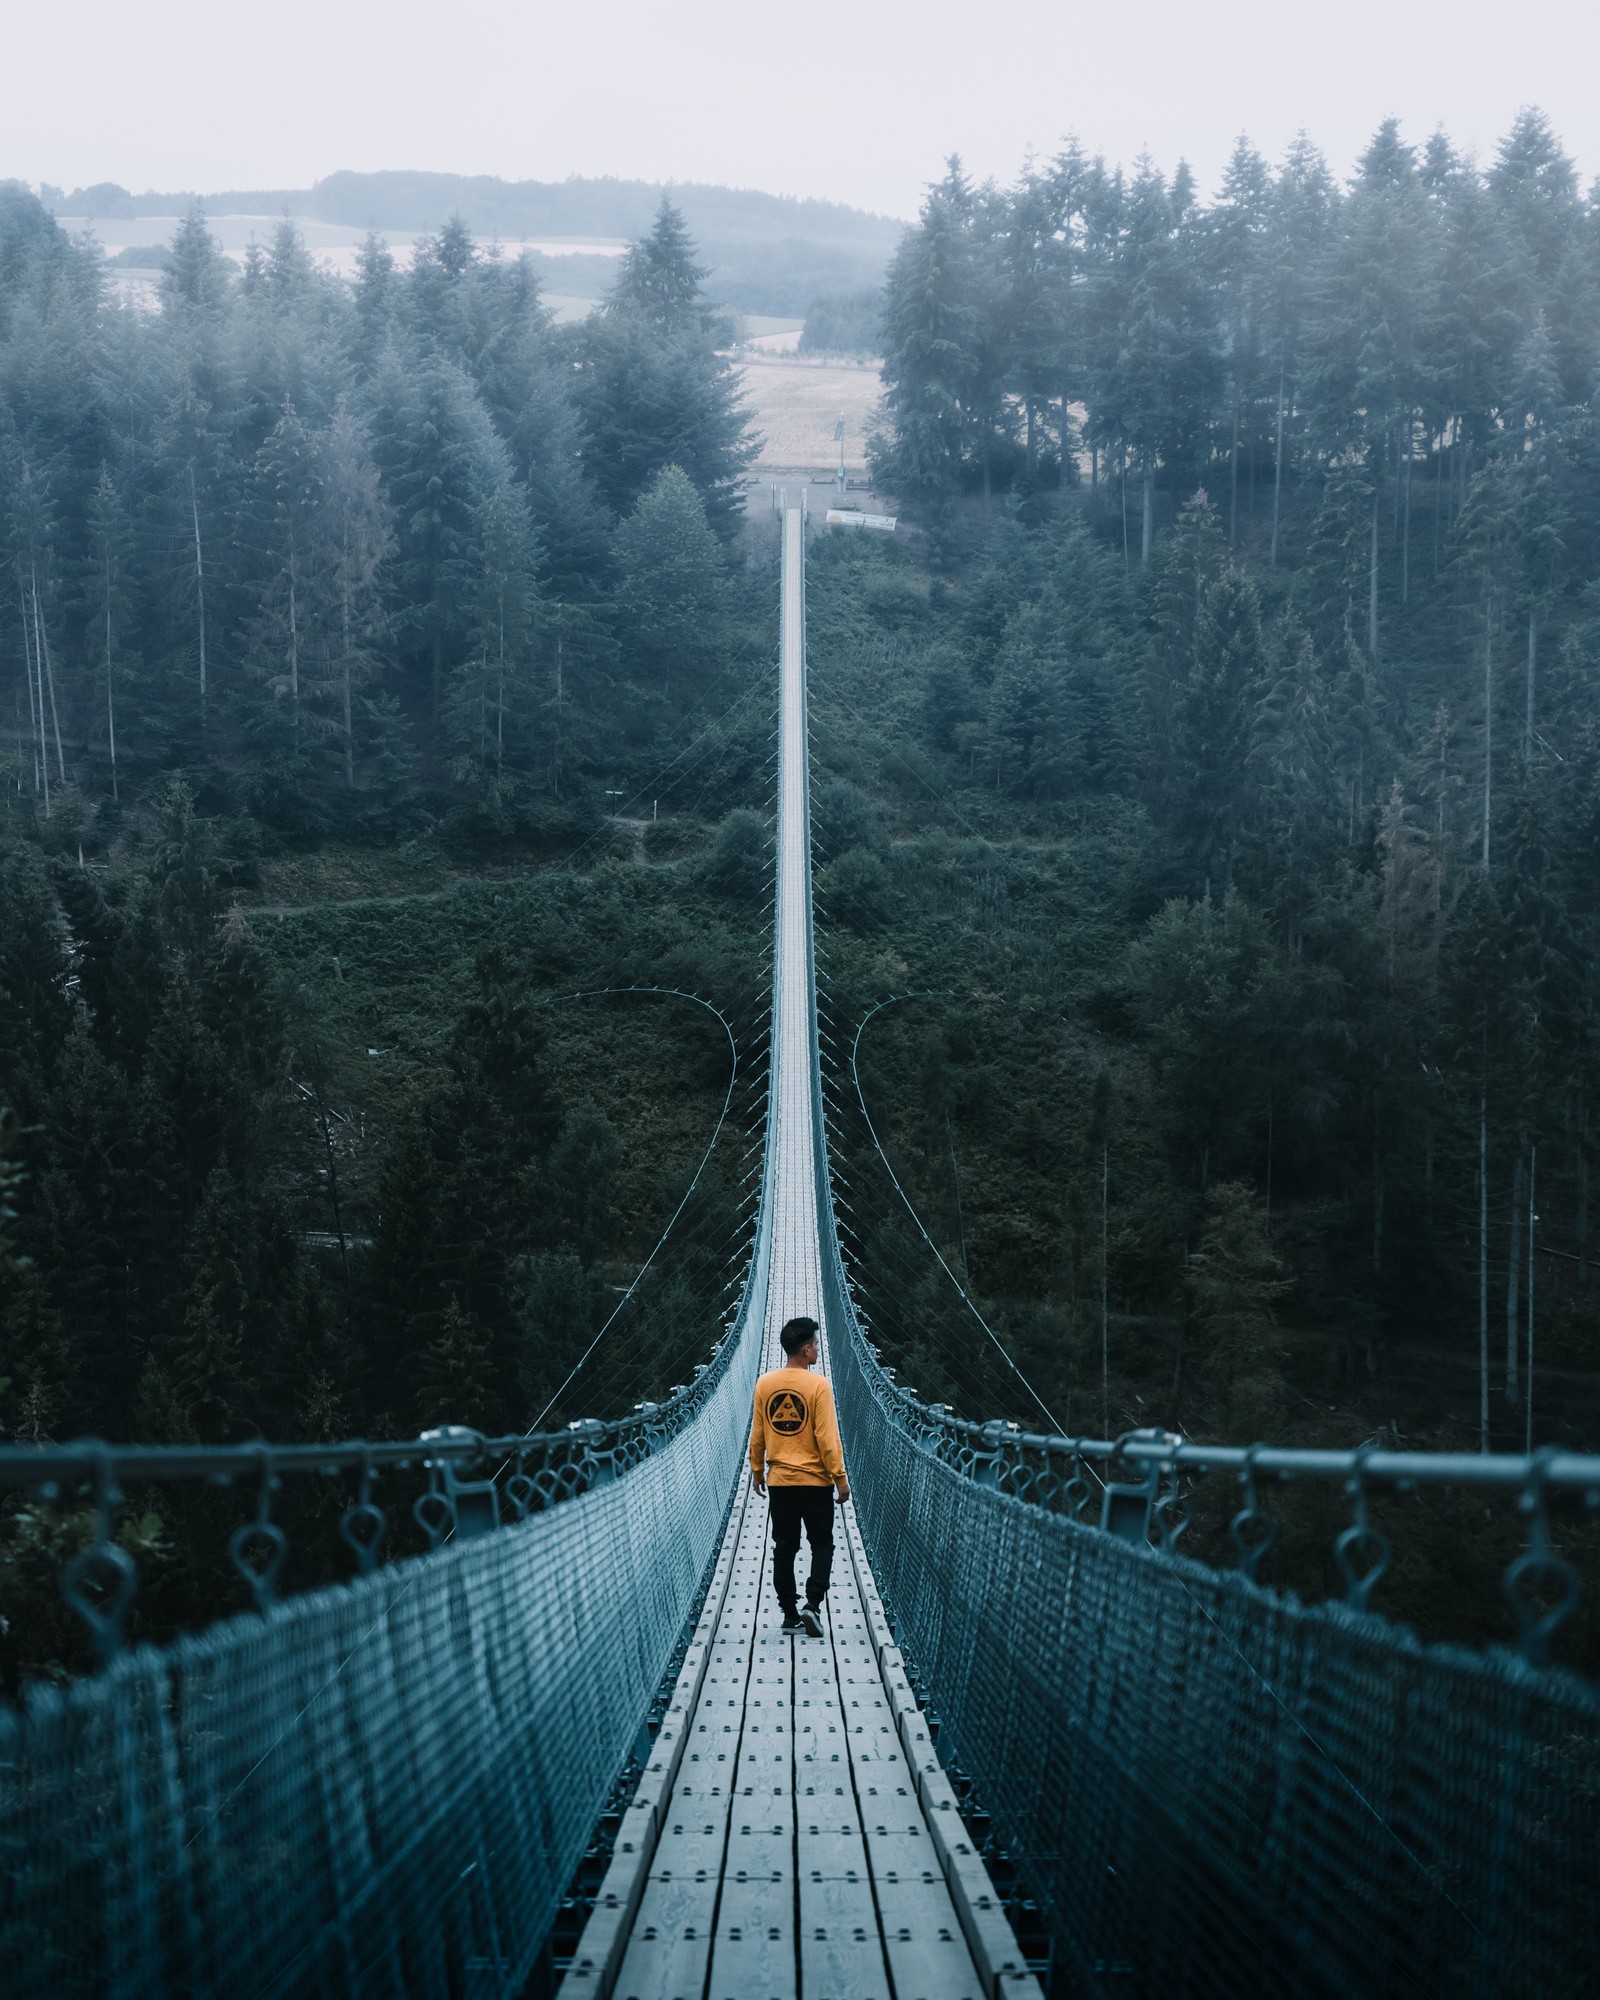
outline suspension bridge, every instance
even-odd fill
[[[1525,1458],[1196,1446],[1160,1432],[1097,1440],[956,1419],[880,1367],[839,1248],[819,1046],[811,868],[802,510],[784,502],[771,1046],[760,1203],[738,1305],[692,1382],[627,1419],[492,1441],[449,1429],[390,1443],[149,1449],[96,1444],[0,1449],[0,1483],[64,1510],[86,1494],[98,1527],[62,1583],[100,1648],[99,1672],[0,1709],[0,1964],[15,2000],[83,1995],[629,1996],[631,2000],[951,2000],[1052,1995],[1581,1995],[1600,1982],[1600,1697],[1548,1659],[1578,1589],[1551,1525],[1562,1510],[1600,1507],[1600,1459],[1547,1451]],[[768,1524],[742,1470],[753,1386],[784,1320],[803,1312],[820,1321],[854,1487],[822,1641],[784,1637],[768,1586]],[[1522,1512],[1527,1544],[1506,1578],[1519,1649],[1428,1647],[1366,1606],[1391,1551],[1366,1512],[1368,1493],[1463,1484]],[[122,1485],[155,1478],[231,1482],[250,1501],[232,1547],[258,1608],[162,1648],[121,1643],[135,1573],[113,1530]],[[1274,1485],[1291,1477],[1343,1486],[1352,1514],[1335,1547],[1346,1599],[1310,1607],[1258,1583]],[[355,1578],[281,1599],[284,1535],[272,1499],[289,1476],[336,1472],[357,1483],[341,1522]],[[1223,1572],[1182,1556],[1188,1481],[1203,1471],[1240,1480],[1236,1568]],[[427,1478],[414,1510],[431,1551],[385,1564],[375,1484],[396,1467]]]

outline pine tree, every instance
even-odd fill
[[[188,324],[220,321],[233,283],[233,271],[218,242],[206,227],[203,208],[197,205],[190,209],[174,234],[160,288],[163,306]]]
[[[387,487],[396,522],[394,573],[403,606],[395,625],[413,658],[426,667],[435,720],[443,694],[446,668],[457,665],[466,650],[472,582],[482,558],[477,531],[486,495],[510,477],[505,454],[471,382],[455,363],[434,358],[409,371],[398,349],[386,352],[369,390],[367,417],[373,453]]]
[[[243,566],[251,581],[254,606],[248,629],[253,668],[277,700],[286,700],[290,719],[290,755],[297,762],[316,722],[303,703],[320,670],[316,663],[328,643],[321,621],[325,611],[329,549],[324,535],[326,496],[321,441],[309,432],[293,405],[287,402],[277,424],[257,454],[247,490]]]
[[[1253,584],[1230,565],[1204,587],[1195,623],[1193,662],[1187,682],[1178,691],[1174,712],[1171,823],[1203,895],[1228,884],[1237,837],[1254,714],[1265,690],[1266,667],[1259,599]]]
[[[514,753],[527,724],[527,696],[538,617],[538,548],[520,489],[501,483],[487,497],[480,511],[476,537],[481,556],[470,594],[471,618],[467,657],[456,677],[449,717],[450,731],[459,753],[478,770],[503,776],[509,739]]]
[[[674,679],[682,697],[715,666],[722,648],[729,603],[727,564],[696,488],[683,471],[671,465],[656,476],[616,534],[616,555],[620,573],[619,602],[634,655],[652,678],[659,675],[662,700],[670,700]]]
[[[706,307],[701,286],[709,270],[696,261],[696,251],[680,210],[663,194],[651,232],[631,244],[622,260],[605,308],[609,315],[630,317],[669,340],[687,333],[703,333],[714,329],[715,320]]]
[[[626,514],[652,480],[669,465],[678,467],[694,485],[718,536],[730,540],[742,516],[740,481],[757,447],[750,435],[737,376],[726,353],[727,327],[699,291],[703,275],[676,211],[665,201],[654,231],[629,251],[605,308],[586,324],[580,345],[575,397],[589,434],[586,460],[600,495],[615,514]]]
[[[133,538],[127,509],[107,467],[102,465],[88,520],[87,558],[83,570],[81,601],[85,625],[85,652],[96,665],[103,701],[96,704],[105,721],[107,751],[113,800],[119,799],[117,731],[117,691],[120,684],[138,672],[138,661],[128,658],[128,637],[135,615],[130,593],[134,566]]]
[[[356,717],[358,700],[369,705],[365,692],[383,671],[382,643],[389,627],[386,597],[387,570],[397,548],[388,501],[363,427],[341,399],[320,450],[330,626],[328,669],[343,745],[346,788],[354,789],[356,778]]]
[[[973,239],[973,196],[958,160],[952,158],[945,179],[928,190],[917,227],[905,237],[889,270],[883,321],[885,404],[893,426],[892,450],[875,465],[875,477],[890,490],[929,504],[948,499],[959,490],[979,377],[983,311]]]

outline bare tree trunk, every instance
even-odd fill
[[[1589,1211],[1589,1166],[1586,1140],[1588,1120],[1587,1104],[1585,1100],[1580,1106],[1577,1153],[1577,1176],[1578,1186],[1576,1224],[1578,1259],[1578,1275],[1580,1286],[1587,1286],[1588,1270],[1587,1246]]]
[[[65,784],[64,762],[53,672],[47,633],[39,598],[36,571],[31,571],[36,653],[42,664],[49,700],[50,719],[57,755],[58,779]]]
[[[1438,577],[1441,541],[1441,519],[1445,503],[1443,479],[1445,456],[1444,436],[1441,432],[1437,447],[1435,496],[1433,514],[1433,538],[1432,565],[1434,580]]]
[[[1520,1301],[1522,1214],[1525,1165],[1523,1152],[1519,1148],[1514,1167],[1511,1205],[1506,1307],[1505,1393],[1508,1400],[1514,1400],[1519,1390],[1518,1351],[1520,1333]]]
[[[19,579],[19,605],[21,611],[25,658],[25,678],[29,702],[30,748],[32,754],[34,789],[36,795],[42,791],[46,802],[46,816],[49,817],[48,766],[42,721],[42,699],[36,699],[34,650],[31,644],[27,597]],[[42,698],[42,685],[38,692]]]
[[[552,785],[553,795],[559,798],[561,736],[560,731],[560,718],[564,700],[564,685],[562,640],[558,634],[556,642],[556,706],[557,724],[553,732],[555,755],[552,762]]]
[[[1119,452],[1119,462],[1122,520],[1122,533],[1125,569],[1130,567],[1130,563],[1127,500],[1127,469],[1126,450]]]
[[[1527,1218],[1526,1399],[1525,1453],[1531,1457],[1533,1450],[1534,1343],[1535,1323],[1535,1234],[1538,1217],[1536,1207],[1536,1184],[1537,1146],[1531,1144],[1529,1155]]]
[[[298,667],[297,585],[295,554],[291,543],[289,562],[289,629],[290,649],[289,658],[294,754],[298,760],[300,748],[300,721]]]
[[[1108,1362],[1109,1348],[1108,1325],[1108,1145],[1103,1139],[1102,1151],[1101,1255],[1100,1260],[1101,1296],[1102,1398],[1102,1436],[1109,1437],[1109,1377]]]
[[[1148,563],[1150,557],[1153,537],[1153,470],[1147,454],[1143,469],[1142,523],[1142,563]]]
[[[502,596],[499,609],[499,649],[497,697],[496,765],[498,776],[503,770],[503,730],[505,707],[505,679],[506,673],[505,648],[504,607]]]
[[[1382,1268],[1384,1205],[1385,1190],[1382,1153],[1377,1126],[1377,1107],[1375,1102],[1374,1107],[1373,1169],[1373,1202],[1371,1263],[1374,1274],[1381,1274]]]
[[[1379,647],[1378,590],[1378,528],[1381,475],[1375,480],[1371,512],[1369,546],[1368,633],[1369,656],[1376,662]]]
[[[348,524],[344,536],[345,555],[341,595],[342,691],[343,723],[347,788],[354,790],[353,743],[353,673],[351,635],[351,597]]]
[[[1493,696],[1492,644],[1493,622],[1493,600],[1491,591],[1486,609],[1484,723],[1485,737],[1481,864],[1486,871],[1490,864],[1490,832],[1492,797],[1492,718]]]
[[[1285,365],[1280,361],[1280,378],[1277,407],[1272,528],[1270,558],[1271,565],[1275,566],[1278,554],[1280,528],[1285,410]]]
[[[1413,426],[1411,414],[1407,414],[1403,468],[1403,482],[1404,490],[1401,556],[1402,604],[1409,602],[1409,542],[1411,515],[1411,486],[1413,451]]]
[[[112,680],[113,658],[113,627],[110,559],[108,550],[105,581],[105,666],[107,698],[108,739],[114,802],[119,800],[114,711],[114,693]]]
[[[1525,702],[1524,765],[1531,765],[1532,746],[1534,731],[1538,617],[1537,610],[1531,607],[1528,616]]]
[[[1481,1054],[1485,1079],[1480,1088],[1478,1188],[1479,1196],[1479,1337],[1480,1410],[1480,1450],[1486,1454],[1490,1449],[1489,1422],[1488,1275],[1487,1088],[1487,1031],[1485,1027]]]
[[[199,668],[199,688],[202,728],[206,725],[208,704],[208,680],[206,618],[203,550],[194,466],[192,460],[188,467],[188,481],[191,503],[197,589]]]
[[[1230,455],[1230,492],[1229,543],[1230,547],[1236,546],[1237,537],[1239,440],[1240,426],[1240,404],[1238,384],[1236,378],[1233,385],[1231,450]]]

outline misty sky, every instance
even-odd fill
[[[40,7],[12,12],[5,37],[11,85],[0,120],[0,176],[71,186],[107,179],[140,190],[300,187],[337,168],[411,167],[557,180],[572,174],[712,181],[825,197],[908,217],[952,149],[978,174],[1011,178],[1028,146],[1048,155],[1069,131],[1115,161],[1147,149],[1165,167],[1187,156],[1210,192],[1239,130],[1274,158],[1302,124],[1343,175],[1380,119],[1395,114],[1418,142],[1440,123],[1484,160],[1522,104],[1545,109],[1588,181],[1600,174],[1600,5],[1594,0],[1348,0],[1315,10],[1277,0],[1149,0],[1116,8],[1026,0],[862,0],[856,5],[735,6],[702,0],[454,0],[278,0],[257,9],[191,0],[80,0],[61,15]]]

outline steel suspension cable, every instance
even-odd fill
[[[927,1230],[898,1177],[879,1138],[866,1103],[859,1072],[860,1041],[866,1025],[881,1011],[906,999],[936,997],[925,992],[891,996],[873,1006],[857,1026],[850,1051],[851,1074],[861,1114],[873,1146],[895,1190],[917,1230],[965,1306],[1028,1395],[1058,1434],[1065,1436],[1067,1431],[1041,1396],[955,1276],[941,1250]]]
[[[638,993],[687,1000],[705,1009],[718,1021],[728,1041],[730,1069],[723,1102],[710,1140],[691,1179],[667,1223],[620,1300],[524,1435],[532,1435],[576,1378],[636,1292],[699,1185],[718,1142],[732,1106],[739,1074],[739,1057],[737,1041],[730,1022],[712,1002],[683,990],[644,986],[640,987],[585,989],[569,995],[555,996],[548,1004],[585,998]]]

